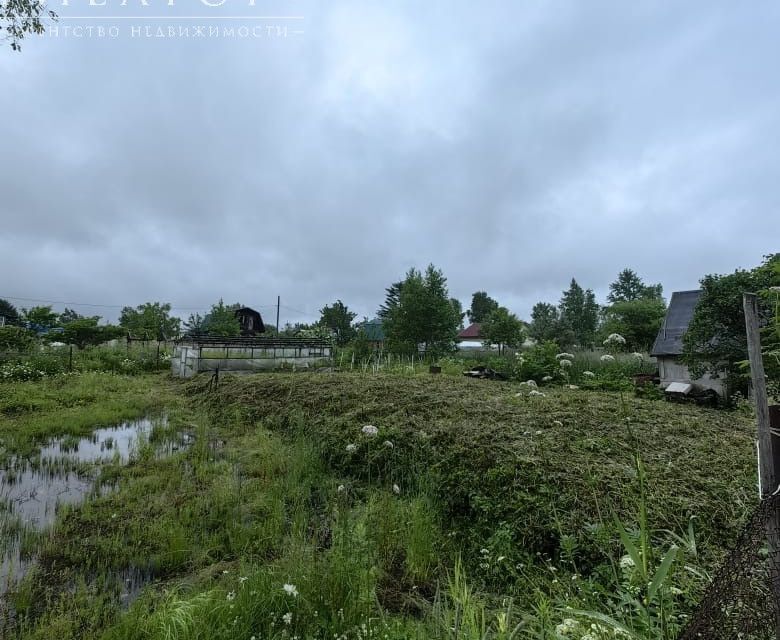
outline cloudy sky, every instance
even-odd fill
[[[57,31],[25,40],[21,54],[0,46],[0,257],[0,295],[23,307],[32,304],[21,298],[106,305],[78,309],[115,319],[119,307],[154,300],[170,301],[183,317],[222,298],[270,311],[281,295],[282,323],[313,319],[321,306],[339,298],[361,315],[373,315],[387,286],[412,266],[438,265],[448,278],[451,293],[468,305],[471,293],[482,288],[524,318],[538,300],[557,301],[572,276],[603,299],[610,281],[626,265],[670,291],[695,287],[701,275],[756,265],[763,254],[779,250],[780,58],[779,3],[512,0],[508,1],[339,1],[229,0],[214,9],[197,0],[163,0],[89,7],[89,0],[71,0],[68,8],[49,0],[61,16]],[[252,37],[155,37],[157,27],[246,26]],[[65,27],[116,26],[118,37],[76,37]]]

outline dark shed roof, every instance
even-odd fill
[[[667,311],[666,316],[651,351],[651,356],[676,355],[682,354],[683,348],[683,338],[693,317],[695,308],[701,295],[701,290],[673,292]]]

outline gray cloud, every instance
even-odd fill
[[[452,292],[467,304],[473,291],[483,288],[523,316],[537,300],[556,301],[572,276],[602,295],[618,271],[627,265],[670,291],[694,286],[702,275],[756,264],[780,236],[777,180],[780,88],[772,66],[780,50],[775,34],[779,9],[771,2],[754,3],[750,9],[723,2],[692,3],[539,2],[451,2],[411,3],[350,2],[277,4],[281,11],[305,15],[304,34],[286,39],[237,40],[29,38],[20,56],[0,49],[0,121],[1,253],[4,265],[0,295],[118,305],[168,299],[181,309],[204,308],[220,297],[262,307],[283,298],[283,321],[313,318],[320,307],[339,297],[361,314],[372,315],[386,288],[410,267],[434,263],[445,270]]]

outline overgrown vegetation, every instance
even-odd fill
[[[38,559],[35,568],[8,597],[4,633],[19,638],[453,638],[674,638],[697,600],[711,569],[731,542],[753,501],[752,426],[740,414],[651,402],[620,394],[506,383],[445,376],[354,373],[229,376],[208,393],[203,379],[179,385],[160,377],[92,373],[3,385],[0,433],[7,454],[31,455],[52,434],[84,435],[93,427],[164,409],[168,431],[194,435],[191,447],[168,456],[156,455],[153,439],[141,442],[126,467],[115,461],[92,471],[103,488],[82,506],[61,509],[54,530],[25,538],[25,550]],[[565,357],[546,347],[558,370]]]

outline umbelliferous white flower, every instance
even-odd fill
[[[603,341],[604,345],[621,345],[626,343],[625,338],[621,335],[617,333],[612,333]]]
[[[363,434],[367,436],[372,437],[377,435],[379,430],[376,426],[370,425],[364,425],[361,430]]]
[[[638,352],[636,352],[632,353],[633,358],[634,357],[641,360],[644,357],[642,353]]]
[[[568,359],[560,359],[559,361],[559,365],[563,368],[568,368],[572,366],[572,360]]]
[[[529,392],[529,396],[534,397],[545,397],[544,393],[534,389],[533,389]]]
[[[573,384],[569,384],[568,386],[567,384],[567,388],[571,390],[575,390],[579,389],[579,386]]]
[[[398,484],[393,484],[392,489],[393,493],[397,495],[399,495],[401,491],[401,490]]]
[[[346,451],[349,452],[354,452],[357,448],[358,447],[354,444],[351,443],[346,446]]]
[[[536,382],[532,379],[520,383],[521,386],[526,386],[530,388],[537,388],[538,386]]]
[[[291,612],[288,612],[282,616],[282,618],[285,624],[289,625],[293,622],[292,621],[293,616]]]
[[[555,420],[554,419],[553,424],[558,427],[563,427],[563,422],[559,420]]]
[[[293,584],[292,584],[287,583],[283,585],[283,589],[287,595],[294,597],[298,597],[298,592],[297,587]]]
[[[340,492],[344,492],[346,489],[345,485],[341,484],[337,487],[337,490],[340,494]]]
[[[605,354],[600,357],[601,362],[613,362],[615,361],[615,357],[609,354]]]
[[[383,446],[387,448],[392,449],[394,448],[394,445],[392,441],[386,440],[385,442],[384,440]]]
[[[548,382],[553,380],[553,377],[548,375],[546,377],[545,375],[542,379],[543,382]]]
[[[593,377],[595,376],[594,372],[587,370],[583,372],[583,376],[588,377]]]
[[[556,355],[556,359],[560,360],[561,359],[565,359],[572,360],[574,359],[574,355],[566,352],[563,352]]]
[[[633,559],[628,555],[624,555],[620,560],[620,568],[625,569],[631,568],[635,566]]]

